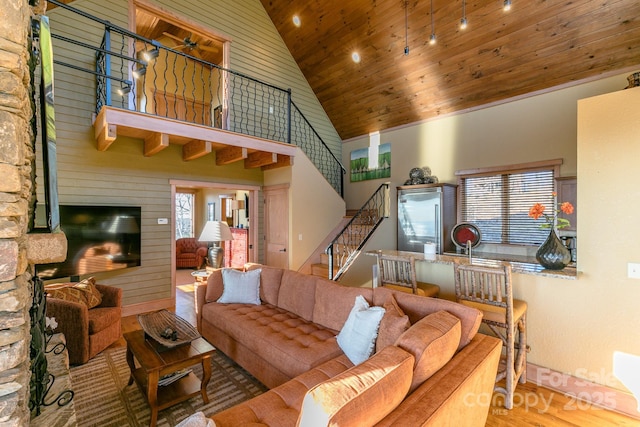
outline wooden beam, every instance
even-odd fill
[[[229,146],[225,148],[216,151],[216,165],[220,166],[232,163],[238,161],[246,159],[248,155],[247,147],[237,147]]]
[[[115,140],[117,136],[117,125],[104,124],[96,133],[97,147],[98,151],[106,151],[109,147]]]
[[[183,145],[183,160],[187,161],[196,159],[212,152],[212,147],[210,141],[195,140]]]
[[[256,152],[250,153],[244,161],[244,167],[248,169],[249,168],[254,168],[276,163],[278,159],[278,155],[276,153],[266,152],[260,152]]]
[[[294,158],[292,156],[278,155],[277,156],[277,161],[274,163],[262,166],[261,168],[263,171],[273,169],[290,166],[293,166],[294,161],[293,163]]]
[[[145,139],[144,144],[144,156],[148,157],[153,155],[168,147],[169,145],[169,135],[162,133],[153,133]]]

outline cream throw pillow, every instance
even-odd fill
[[[219,303],[241,303],[259,305],[261,304],[259,293],[261,269],[244,272],[233,269],[222,269],[223,288],[223,292],[221,296],[217,301]]]
[[[337,337],[338,344],[345,354],[354,365],[358,365],[369,358],[375,349],[375,344],[378,332],[380,322],[385,312],[384,308],[380,307],[369,307],[369,305],[362,295],[358,295],[355,299],[355,303],[345,323]]]

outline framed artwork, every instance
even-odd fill
[[[210,221],[215,221],[215,203],[211,202],[212,203],[208,203],[207,210],[207,220]]]
[[[370,167],[370,147],[353,150],[350,157],[350,178],[351,182],[355,182],[374,179],[387,178],[391,177],[391,143],[386,143],[378,146],[378,153],[377,158],[378,162],[377,166]]]

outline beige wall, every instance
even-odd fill
[[[302,151],[298,148],[292,168],[283,168],[265,172],[265,185],[274,185],[290,183],[289,192],[290,203],[289,214],[289,268],[295,270],[299,269],[332,229],[341,221],[345,213],[345,202],[324,178]]]
[[[638,227],[633,220],[639,207],[635,190],[624,184],[637,175],[637,160],[640,156],[639,89],[621,91],[627,85],[625,74],[477,111],[382,132],[381,143],[392,142],[392,215],[368,249],[396,248],[395,186],[403,183],[412,167],[428,165],[441,181],[455,183],[454,171],[462,169],[559,158],[564,159],[561,175],[578,175],[578,280],[566,280],[519,274],[514,275],[514,294],[528,303],[529,362],[614,387],[620,387],[612,375],[612,354],[615,349],[640,355],[640,334],[636,330],[640,322],[640,312],[637,308],[640,292],[640,281],[626,279],[626,262],[640,261],[634,254],[638,246],[633,239],[621,239],[615,231],[620,228],[625,236],[638,236]],[[417,266],[419,279],[439,284],[444,298],[454,298],[453,269],[448,265],[421,264]],[[379,184],[381,180],[346,184],[347,206],[356,209]],[[345,277],[355,286],[370,286],[370,267],[375,260],[367,255],[359,260],[357,268],[363,275]],[[343,162],[348,165],[350,151],[368,145],[368,138],[357,138],[344,143]],[[580,102],[580,118],[578,122],[578,100],[610,92],[614,93]]]

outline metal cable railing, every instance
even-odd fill
[[[86,25],[77,25],[83,33],[72,34],[77,28],[66,28],[52,37],[65,47],[60,51],[75,52],[66,62],[57,57],[53,63],[95,76],[96,114],[105,106],[115,107],[227,130],[261,138],[298,145],[312,161],[336,191],[343,197],[343,179],[345,169],[292,100],[291,91],[261,81],[241,73],[225,68],[163,45],[155,40],[151,40],[55,0],[49,0],[53,4],[86,18]],[[90,44],[100,34],[102,39]]]
[[[380,185],[374,193],[363,205],[327,247],[325,252],[328,256],[329,270],[329,280],[338,280],[342,274],[346,271],[359,254],[361,250],[383,219],[389,217],[389,183],[385,183]],[[336,267],[339,269],[334,273]]]

